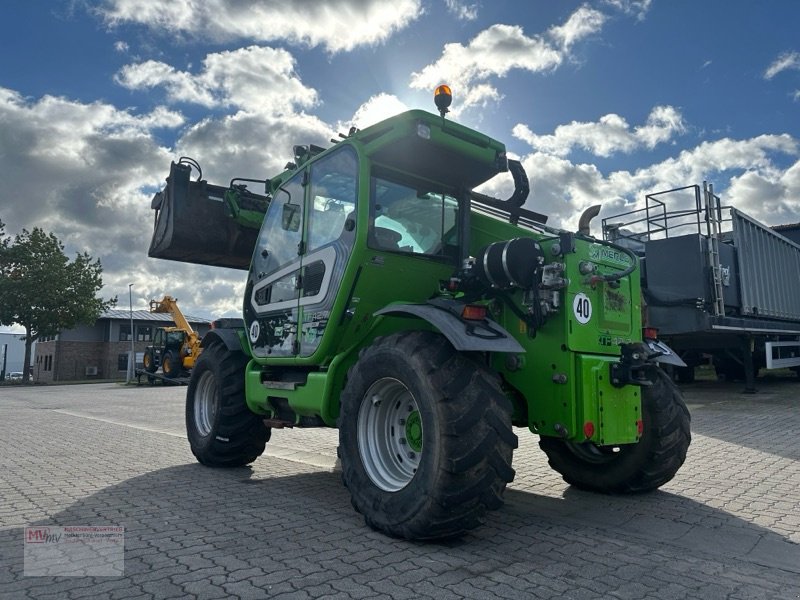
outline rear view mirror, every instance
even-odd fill
[[[286,231],[296,232],[300,230],[301,220],[301,207],[297,204],[287,203],[283,205],[282,220],[282,229]]]

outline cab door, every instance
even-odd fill
[[[350,146],[345,146],[312,163],[308,168],[294,176],[275,193],[257,242],[245,300],[245,318],[253,355],[258,358],[279,357],[310,357],[318,347],[327,328],[333,303],[354,241],[358,162],[356,152]]]

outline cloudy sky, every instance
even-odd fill
[[[103,261],[106,297],[118,295],[122,309],[128,306],[128,283],[134,283],[133,308],[145,308],[148,298],[176,295],[186,313],[210,317],[239,313],[245,273],[147,258],[153,218],[149,200],[167,175],[170,161],[186,154],[198,160],[208,181],[222,184],[234,177],[269,178],[290,159],[292,144],[323,144],[352,125],[362,127],[408,108],[433,109],[432,88],[448,82],[454,91],[453,118],[505,142],[511,154],[521,157],[532,183],[528,207],[549,215],[551,224],[573,228],[584,207],[602,202],[601,218],[642,200],[645,193],[710,181],[723,199],[769,225],[800,222],[800,1],[564,0],[292,0],[72,0],[54,1],[6,0],[0,4],[0,217],[10,234],[38,225],[62,238],[70,254],[84,250]],[[483,191],[505,197],[511,190],[510,176],[489,182]]]

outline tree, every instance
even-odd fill
[[[93,324],[102,312],[116,304],[116,297],[108,300],[99,299],[96,294],[102,287],[102,267],[99,260],[94,260],[86,253],[78,253],[72,262],[65,254],[63,245],[53,233],[47,233],[37,226],[30,232],[24,229],[12,240],[4,233],[4,224],[0,220],[0,325],[18,324],[25,328],[25,357],[23,381],[28,382],[32,343],[45,336],[54,336],[63,330],[70,329],[79,324]]]

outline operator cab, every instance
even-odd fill
[[[470,189],[508,168],[503,144],[431,113],[411,110],[361,131],[353,130],[341,143],[308,159],[294,171],[273,182],[272,199],[257,238],[245,296],[244,317],[252,354],[257,361],[281,358],[318,365],[323,360],[313,360],[327,330],[346,326],[357,312],[364,322],[391,301],[423,302],[437,292],[438,281],[448,278],[466,256]],[[378,303],[374,306],[358,303],[362,296]]]

